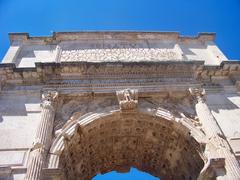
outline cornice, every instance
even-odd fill
[[[42,43],[48,43],[50,44],[62,41],[66,41],[89,40],[104,40],[111,39],[120,40],[118,39],[125,40],[158,40],[184,42],[189,41],[187,42],[196,41],[202,42],[207,41],[214,41],[216,34],[214,33],[199,33],[195,36],[183,36],[179,34],[181,33],[175,32],[146,32],[124,31],[97,31],[99,32],[91,31],[85,31],[79,32],[53,32],[53,34],[49,36],[30,36],[29,33],[9,33],[9,38],[11,43],[15,41],[29,42],[42,41]]]
[[[36,63],[36,67],[32,68],[16,68],[14,64],[0,64],[0,75],[3,80],[4,78],[4,83],[11,84],[33,84],[31,85],[54,83],[54,80],[58,84],[64,84],[66,80],[90,80],[93,82],[99,80],[99,83],[102,80],[106,81],[120,79],[124,80],[133,79],[160,80],[168,82],[175,79],[179,81],[187,81],[191,80],[202,81],[211,81],[211,78],[216,77],[227,77],[237,81],[240,76],[240,62],[236,61],[232,61],[222,62],[220,66],[206,66],[203,61],[182,61],[178,62],[168,61],[162,62],[89,62],[73,62],[51,63]]]
[[[178,97],[186,95],[186,90],[190,87],[194,88],[203,86],[207,86],[208,91],[215,92],[221,92],[225,91],[225,87],[218,85],[214,79],[230,79],[233,83],[229,90],[235,86],[239,88],[240,72],[240,62],[234,61],[229,61],[221,63],[219,66],[207,66],[201,61],[189,61],[173,62],[169,61],[167,62],[103,62],[99,63],[93,62],[73,62],[51,63],[36,63],[36,68],[16,68],[14,64],[0,64],[0,75],[3,80],[1,85],[2,89],[1,94],[19,94],[30,93],[34,94],[39,93],[40,90],[58,90],[61,94],[74,96],[79,95],[88,95],[92,96],[104,94],[112,94],[121,89],[132,88],[138,89],[140,96],[145,96],[151,94],[159,93],[165,96],[180,93]]]

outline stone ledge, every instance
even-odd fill
[[[224,61],[219,65],[204,65],[204,61],[187,60],[185,61],[140,61],[142,62],[136,61],[123,62],[119,61],[115,62],[114,61],[104,62],[90,62],[86,61],[76,62],[60,62],[62,63],[50,62],[45,63],[37,62],[35,64],[36,68],[31,67],[19,68],[13,63],[0,63],[0,69],[5,69],[3,68],[10,69],[19,69],[20,71],[36,69],[38,67],[54,66],[55,67],[70,65],[112,65],[116,66],[121,65],[203,65],[205,69],[217,69],[222,68],[226,69],[232,66],[236,67],[240,66],[240,60],[234,60]]]
[[[203,61],[188,61],[174,62],[172,61],[164,62],[73,62],[51,63],[35,63],[36,68],[18,68],[13,64],[0,64],[0,73],[2,81],[2,87],[5,83],[16,84],[28,84],[30,83],[35,84],[48,83],[55,80],[61,80],[60,83],[64,83],[64,80],[101,80],[107,81],[113,79],[150,79],[174,79],[176,80],[180,78],[184,79],[188,79],[205,82],[211,82],[211,79],[215,77],[226,77],[235,82],[240,78],[240,63],[235,61],[222,62],[220,66],[205,66]]]
[[[52,177],[61,175],[63,172],[63,170],[59,168],[45,168],[44,167],[43,172],[46,177]]]
[[[61,41],[82,40],[87,40],[91,39],[95,40],[100,39],[108,39],[137,40],[143,40],[147,39],[160,40],[166,40],[183,42],[190,41],[197,41],[201,42],[210,41],[214,41],[215,37],[215,33],[200,33],[196,36],[182,36],[177,32],[146,32],[124,31],[101,31],[103,32],[87,31],[83,32],[77,31],[79,32],[55,32],[50,36],[30,36],[29,33],[9,33],[9,38],[11,43],[14,41],[24,41],[22,42],[31,41],[41,41],[44,43],[48,43],[50,44],[55,42],[53,41]]]
[[[26,173],[26,167],[22,166],[1,166],[0,169],[0,180],[2,175],[3,176],[9,175],[13,173],[14,174],[19,174]]]

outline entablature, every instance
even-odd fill
[[[133,83],[140,85],[149,83],[162,85],[167,84],[174,84],[195,83],[210,82],[215,78],[227,78],[231,79],[233,83],[238,83],[240,75],[240,63],[236,61],[230,61],[224,62],[219,66],[205,66],[202,61],[182,62],[171,62],[104,62],[100,63],[82,62],[46,63],[36,63],[36,68],[18,68],[13,64],[0,64],[1,86],[2,88],[4,84],[17,85],[37,85],[64,86],[80,84],[87,86],[93,86],[94,84],[98,84],[98,86],[106,86],[106,84],[111,85],[111,81],[120,84]]]

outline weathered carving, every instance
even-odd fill
[[[126,171],[132,166],[136,167],[140,170],[145,171],[163,179],[178,179],[182,180],[189,179],[196,179],[204,164],[198,150],[201,146],[192,139],[185,138],[191,136],[185,133],[184,129],[181,125],[176,128],[176,124],[169,121],[158,116],[153,116],[141,113],[136,113],[124,114],[117,112],[106,116],[102,116],[94,120],[89,117],[85,118],[89,120],[84,125],[83,123],[79,131],[79,124],[81,121],[77,122],[71,139],[64,143],[64,149],[60,157],[60,167],[62,167],[67,179],[90,179],[98,173],[105,173],[109,171],[114,170],[121,172]],[[81,134],[84,130],[84,136]]]
[[[220,170],[224,172],[222,173],[225,174],[225,167],[224,169],[225,163],[225,159],[223,158],[208,158],[208,159],[200,173],[198,177],[198,180],[215,179],[216,179],[217,175],[215,171],[216,171],[217,168],[220,173]]]
[[[138,90],[134,89],[135,90],[126,89],[124,90],[118,91],[116,92],[120,107],[121,110],[133,110],[137,108],[138,102]]]
[[[73,98],[65,98],[67,99],[62,98],[60,103],[59,101],[58,105],[59,103],[58,108],[56,112],[56,115],[54,123],[54,127],[55,131],[60,129],[66,122],[75,120],[81,116],[87,113],[95,111],[96,112],[100,112],[106,110],[112,109],[116,109],[117,106],[118,108],[118,103],[116,98],[112,97],[100,97],[96,98],[88,97],[75,97]],[[54,132],[57,133],[59,132]]]
[[[175,49],[165,48],[154,48],[144,47],[144,45],[140,43],[130,43],[126,42],[128,43],[109,43],[102,45],[104,44],[95,44],[93,43],[79,49],[75,49],[63,50],[61,54],[61,61],[92,61],[96,62],[111,61],[138,61],[157,60],[180,60],[181,58],[178,54]]]
[[[197,101],[205,101],[205,96],[206,94],[205,89],[201,88],[189,88],[189,91],[191,95],[197,99]]]
[[[52,108],[55,104],[56,100],[58,96],[58,92],[56,91],[45,91],[47,92],[43,92],[42,95],[42,101],[41,106],[44,108]]]
[[[197,99],[196,106],[196,112],[199,118],[206,135],[209,140],[206,150],[205,154],[206,154],[208,158],[217,157],[225,157],[225,163],[226,163],[225,167],[227,172],[229,173],[228,176],[231,179],[239,179],[240,177],[240,168],[239,164],[237,160],[232,153],[226,140],[222,138],[224,135],[219,126],[218,123],[212,114],[211,111],[206,103],[204,95],[205,95],[205,90],[203,89],[189,89],[190,93],[196,97]]]

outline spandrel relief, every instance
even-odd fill
[[[95,99],[88,97],[84,97],[86,98],[74,98],[63,100],[62,105],[57,111],[56,115],[55,124],[55,130],[57,130],[61,128],[67,121],[73,121],[87,113],[93,112],[97,112],[106,111],[116,108],[117,106],[118,108],[117,99],[111,97],[101,98],[95,98]]]

